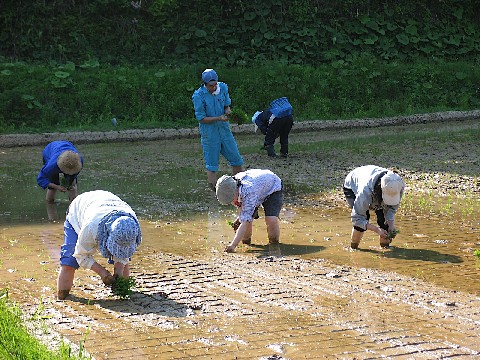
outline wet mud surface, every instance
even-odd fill
[[[234,234],[227,224],[234,214],[234,209],[219,206],[206,186],[198,141],[190,139],[108,145],[86,144],[80,148],[90,163],[81,180],[81,190],[105,188],[128,200],[141,218],[144,241],[132,260],[132,274],[137,282],[134,294],[127,300],[116,299],[93,272],[78,270],[71,296],[65,301],[56,301],[54,296],[60,246],[63,241],[62,223],[66,200],[60,196],[55,209],[57,219],[49,221],[43,200],[44,193],[29,184],[26,191],[16,192],[6,185],[19,177],[34,178],[37,171],[39,147],[0,149],[2,164],[2,195],[7,194],[11,201],[3,200],[0,218],[0,284],[29,315],[39,315],[49,325],[37,335],[54,344],[60,336],[85,347],[95,359],[313,359],[318,358],[357,359],[397,358],[403,359],[476,358],[480,355],[480,261],[472,253],[480,247],[479,163],[480,147],[478,120],[410,127],[389,127],[384,129],[323,131],[291,135],[291,156],[287,159],[270,159],[258,150],[262,137],[249,135],[237,138],[247,166],[272,169],[284,179],[286,203],[281,215],[282,244],[269,246],[262,217],[255,222],[252,246],[241,245],[235,254],[225,254],[222,250]],[[407,191],[396,221],[401,231],[390,249],[382,250],[373,234],[366,235],[357,251],[348,250],[350,227],[349,212],[338,188],[349,169],[367,162],[397,167],[406,180]],[[369,145],[368,139],[384,136],[389,147]],[[402,132],[428,133],[436,136],[398,138]],[[352,141],[352,148],[335,147],[335,143]],[[101,165],[114,157],[107,167]]]

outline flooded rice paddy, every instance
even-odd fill
[[[270,168],[282,178],[286,192],[281,218],[281,245],[268,245],[262,211],[255,222],[252,246],[240,245],[235,254],[225,254],[222,250],[234,235],[227,222],[234,217],[234,208],[220,206],[206,184],[199,141],[195,139],[76,145],[85,157],[85,167],[79,178],[79,192],[102,189],[116,193],[133,207],[141,219],[144,241],[132,260],[132,273],[138,283],[135,292],[129,300],[116,299],[91,271],[78,270],[71,298],[66,301],[56,301],[54,296],[60,246],[63,242],[63,222],[68,204],[66,195],[58,194],[56,205],[48,207],[44,201],[45,192],[36,185],[36,175],[41,165],[41,146],[0,149],[0,286],[30,314],[41,313],[49,327],[38,334],[45,339],[61,337],[84,346],[95,359],[199,359],[408,358],[477,357],[480,353],[480,259],[473,254],[480,246],[480,211],[478,175],[479,137],[478,121],[466,121],[458,124],[426,125],[385,129],[355,130],[355,146],[350,147],[352,136],[349,130],[291,135],[291,157],[287,159],[268,159],[260,150],[261,136],[240,136],[237,140],[248,167]],[[357,251],[349,250],[350,232],[349,212],[340,194],[339,185],[350,168],[369,163],[397,167],[406,180],[407,190],[396,220],[400,231],[389,249],[381,249],[373,233],[367,232]],[[376,140],[384,136],[389,150]],[[227,164],[222,164],[222,172],[228,172]]]

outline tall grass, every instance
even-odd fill
[[[7,291],[3,290],[0,295],[0,359],[5,360],[16,360],[21,359],[30,360],[64,360],[69,359],[76,360],[89,359],[81,354],[77,355],[73,354],[70,346],[62,342],[57,350],[50,350],[36,338],[30,334],[25,325],[25,321],[22,318],[22,313],[20,308],[9,300]]]
[[[200,76],[204,68],[214,66],[219,74],[220,80],[228,84],[233,106],[249,114],[267,107],[272,99],[286,95],[292,104],[296,121],[307,120],[321,120],[395,116],[451,110],[472,110],[480,107],[480,94],[477,87],[480,82],[480,68],[476,64],[464,62],[429,62],[421,59],[414,63],[382,63],[365,57],[351,63],[337,63],[315,67],[277,63],[262,63],[252,67],[217,67],[213,64],[178,67],[142,66],[111,66],[92,61],[81,64],[50,64],[0,63],[0,133],[64,131],[75,130],[100,130],[143,128],[173,128],[196,127],[191,98],[193,92],[201,85]],[[112,124],[112,118],[117,118],[118,126]]]

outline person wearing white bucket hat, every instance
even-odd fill
[[[353,169],[346,177],[343,184],[343,190],[348,204],[351,209],[351,221],[353,225],[351,237],[351,249],[357,249],[365,231],[370,230],[376,232],[379,236],[380,247],[388,248],[397,231],[395,224],[395,215],[399,207],[405,186],[401,177],[396,173],[385,168],[374,165],[367,165]],[[370,218],[369,210],[376,212],[378,227],[369,222]]]
[[[75,271],[79,268],[91,269],[101,277],[103,283],[108,286],[113,284],[117,277],[129,278],[130,270],[129,261],[142,241],[142,235],[139,223],[135,213],[129,205],[117,196],[107,191],[97,190],[80,194],[70,204],[64,226],[64,243],[61,248],[60,259],[61,266],[57,281],[57,298],[63,300],[68,296],[73,285]],[[113,275],[103,266],[94,260],[93,255],[97,250],[114,266]]]
[[[47,189],[46,198],[47,203],[54,203],[57,191],[63,192],[67,192],[70,203],[77,195],[77,177],[83,167],[83,158],[75,147],[71,142],[60,140],[62,141],[54,141],[48,144],[42,151],[43,162],[43,166],[37,176],[37,182],[40,187]],[[64,174],[65,183],[61,184],[60,174]]]
[[[236,232],[233,241],[225,248],[225,252],[234,252],[236,248],[241,241],[245,244],[251,244],[252,229],[253,221],[257,217],[258,208],[262,206],[265,213],[265,222],[267,226],[267,233],[270,244],[278,244],[280,239],[280,233],[279,216],[283,203],[283,198],[282,183],[280,178],[270,170],[256,169],[250,169],[232,176],[224,175],[218,179],[216,186],[216,195],[219,202],[223,205],[231,204],[238,207],[239,211],[238,215],[232,226]]]
[[[227,84],[218,81],[218,76],[215,70],[211,69],[206,69],[202,74],[202,86],[195,91],[192,96],[195,117],[199,123],[201,142],[207,174],[207,180],[212,190],[214,190],[217,179],[217,174],[219,167],[220,154],[224,156],[227,160],[232,169],[233,174],[240,172],[244,162],[230,127],[229,120],[231,100],[228,92],[228,88]]]

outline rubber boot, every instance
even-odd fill
[[[275,150],[273,145],[270,145],[266,147],[267,153],[269,157],[276,157],[276,155]]]
[[[251,245],[251,238],[246,239],[242,240],[242,243],[247,245]]]
[[[270,245],[275,244],[279,244],[279,239],[277,238],[269,238],[269,243]]]
[[[65,300],[66,298],[69,294],[70,290],[58,290],[57,295],[58,300]]]

